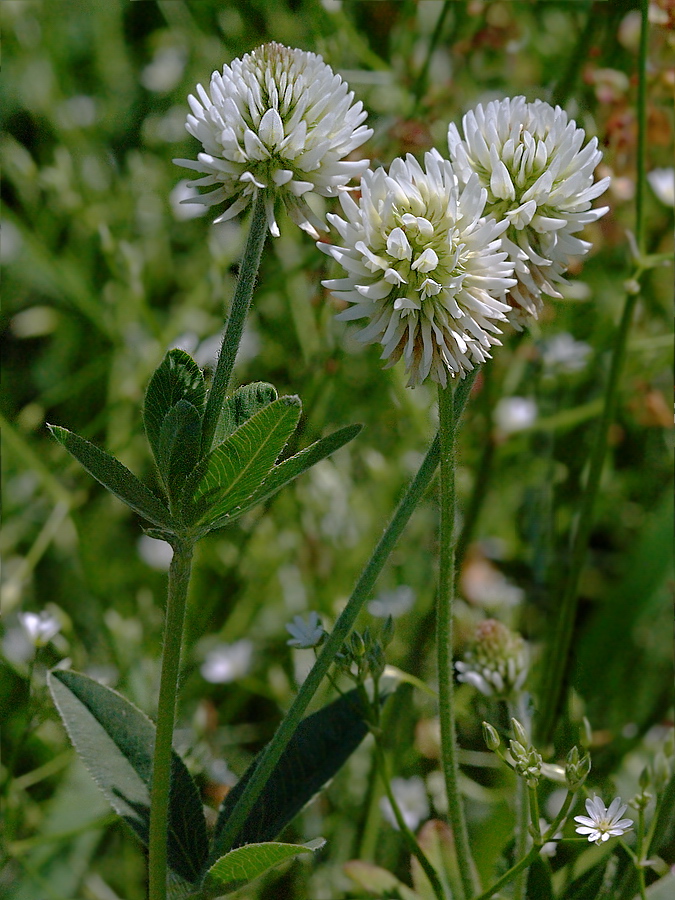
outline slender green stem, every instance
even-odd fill
[[[580,77],[583,70],[583,61],[591,46],[594,32],[598,26],[599,15],[598,10],[594,9],[594,2],[587,3],[585,26],[578,36],[577,41],[568,60],[567,65],[560,79],[553,90],[552,103],[556,105],[564,106],[576,82]]]
[[[644,861],[646,855],[645,850],[645,826],[644,807],[641,803],[638,809],[637,840],[636,853],[635,861],[638,878],[640,896],[641,900],[646,900],[646,887]]]
[[[440,39],[447,14],[450,10],[451,4],[450,0],[445,0],[435,25],[429,44],[424,62],[415,82],[413,89],[416,107],[419,102],[426,88],[431,59]],[[462,15],[463,11],[463,5],[455,4],[455,9],[458,20]]]
[[[149,850],[149,900],[166,900],[168,815],[171,777],[171,757],[183,628],[194,544],[177,542],[170,568],[169,577],[156,732],[154,749],[150,803]]]
[[[528,853],[528,828],[530,820],[530,801],[527,784],[525,778],[517,777],[516,782],[515,809],[515,858],[523,858]],[[518,702],[509,705],[510,716],[522,723],[529,735],[527,712],[521,695]],[[515,878],[513,900],[523,900],[525,889],[525,870]]]
[[[446,900],[446,894],[437,872],[420,846],[415,836],[406,823],[391,787],[387,763],[379,739],[375,736],[375,755],[380,775],[395,818],[401,833],[412,855],[416,858],[430,883],[435,896],[439,900]]]
[[[214,852],[218,857],[231,849],[239,832],[297,727],[315,693],[352,628],[390,554],[417,505],[429,486],[438,464],[440,445],[438,435],[432,443],[417,473],[400,502],[391,520],[359,579],[347,604],[340,615],[319,656],[274,736],[261,755],[256,769],[234,808],[225,828],[217,840]],[[455,409],[458,421],[467,402],[472,386],[479,371],[478,367],[460,382],[456,392]]]
[[[472,900],[487,900],[516,878],[522,872],[529,867],[538,855],[541,848],[546,842],[553,838],[561,824],[567,816],[575,796],[573,792],[568,791],[562,806],[554,821],[540,839],[536,840],[526,855],[521,859],[489,888],[472,898]]]
[[[255,771],[237,803],[218,841],[218,855],[230,849],[260,793],[303,716],[306,709],[346,638],[347,638],[385,563],[409,519],[432,480],[439,459],[439,440],[435,438],[418,472],[401,501],[393,517],[359,579],[347,604],[340,615],[319,656],[302,685],[293,703],[274,736],[263,752]]]
[[[454,836],[459,871],[465,897],[470,897],[479,886],[471,855],[468,833],[459,786],[459,771],[454,708],[453,643],[453,609],[455,586],[455,449],[456,424],[452,384],[444,388],[439,386],[440,493],[439,582],[437,602],[437,646],[440,724],[442,758],[448,804],[448,813]]]
[[[628,336],[637,300],[639,295],[631,290],[626,297],[622,315],[615,339],[601,417],[590,459],[589,471],[572,540],[570,565],[559,606],[559,618],[549,644],[546,666],[542,677],[541,696],[542,715],[538,727],[539,738],[546,741],[550,738],[560,706],[577,611],[579,581],[586,557],[587,548],[593,524],[593,513],[607,447],[608,432],[614,417],[619,385],[625,357]],[[646,110],[646,66],[647,60],[648,0],[642,0],[642,26],[639,63],[636,222],[636,240],[640,256],[644,253],[644,217]],[[642,264],[639,258],[636,267],[637,275],[642,274]]]
[[[248,238],[240,266],[239,275],[212,383],[209,391],[202,427],[202,452],[206,455],[210,450],[225,395],[228,388],[257,277],[268,226],[265,209],[265,192],[259,189],[253,204]]]

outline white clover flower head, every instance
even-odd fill
[[[318,646],[322,641],[326,633],[322,625],[318,614],[314,611],[310,611],[306,620],[302,615],[296,615],[291,622],[286,625],[286,629],[291,635],[291,639],[287,640],[287,645],[301,649],[308,649]]]
[[[502,623],[494,619],[486,619],[477,626],[473,642],[464,655],[464,659],[455,663],[458,680],[472,685],[486,696],[509,697],[521,689],[527,675],[529,662],[526,643],[520,635],[511,631]]]
[[[369,323],[355,336],[364,343],[380,342],[387,369],[403,357],[411,386],[418,385],[428,377],[445,387],[448,374],[462,376],[488,357],[491,346],[499,344],[497,322],[506,322],[509,308],[503,299],[508,288],[514,285],[512,264],[500,247],[500,236],[508,224],[482,218],[487,194],[474,176],[461,191],[450,163],[433,150],[425,155],[425,170],[412,155],[394,160],[388,172],[383,168],[366,172],[361,181],[361,196],[358,203],[344,193],[339,197],[346,219],[331,214],[327,217],[345,242],[343,248],[320,243],[318,248],[334,258],[347,272],[346,277],[322,282],[337,298],[353,305],[338,315],[342,320],[369,319]]]
[[[613,836],[620,836],[632,828],[633,820],[621,818],[626,810],[628,805],[622,803],[619,797],[613,799],[607,809],[599,796],[595,796],[586,800],[585,804],[588,816],[575,816],[574,820],[580,824],[575,829],[578,834],[588,836],[588,841],[600,844],[608,840]]]
[[[253,653],[253,643],[245,638],[230,644],[223,644],[219,645],[207,653],[206,657],[200,668],[201,675],[206,681],[216,684],[230,683],[248,674],[251,664]]]
[[[556,286],[565,283],[563,276],[571,258],[584,256],[592,245],[572,235],[608,212],[608,207],[591,209],[591,201],[605,192],[610,180],[607,176],[594,184],[593,172],[602,157],[595,136],[584,147],[585,133],[561,108],[539,100],[529,104],[522,95],[478,106],[463,117],[463,138],[454,122],[449,125],[448,137],[450,156],[461,182],[466,184],[475,172],[488,192],[487,212],[509,224],[502,242],[515,266],[516,285],[507,296],[513,309],[511,319],[517,326],[526,319],[525,314],[537,317],[543,305],[541,294],[561,298]]]
[[[283,200],[292,219],[315,238],[325,227],[306,204],[305,195],[312,191],[326,197],[336,196],[352,178],[360,176],[368,167],[369,160],[350,161],[345,158],[373,134],[363,123],[366,115],[361,102],[355,103],[346,83],[318,55],[272,42],[261,46],[212,75],[209,92],[197,84],[197,96],[188,96],[191,113],[187,117],[186,130],[204,146],[196,160],[177,159],[173,162],[204,175],[189,184],[213,189],[195,200],[210,207],[224,202],[230,205],[214,222],[229,220],[247,207],[259,190],[265,190],[268,225],[273,236],[280,235],[274,213],[275,199]]]
[[[19,621],[30,641],[36,649],[44,646],[50,642],[61,630],[61,626],[57,618],[49,612],[43,610],[39,613],[29,612],[19,612],[18,617]]]
[[[406,825],[412,830],[416,829],[418,825],[430,816],[430,807],[424,780],[418,776],[413,776],[408,779],[396,777],[391,779],[391,789]],[[387,797],[382,797],[380,801],[380,808],[385,818],[395,829],[399,828],[390,802]]]

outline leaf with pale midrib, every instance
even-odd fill
[[[72,741],[90,773],[115,810],[147,846],[149,827],[149,795],[155,734],[155,725],[140,710],[115,691],[82,674],[67,670],[54,670],[49,675],[49,686],[55,703]],[[168,858],[171,869],[188,882],[196,884],[201,876],[208,852],[208,843],[201,801],[195,784],[180,757],[173,751],[169,811]]]

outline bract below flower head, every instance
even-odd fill
[[[231,204],[214,222],[223,222],[246,208],[259,190],[266,191],[267,216],[271,233],[278,237],[279,231],[274,214],[275,199],[280,198],[284,202],[292,219],[317,239],[317,228],[325,230],[325,226],[311,211],[304,198],[311,191],[330,198],[343,190],[352,177],[361,175],[368,168],[369,160],[349,161],[344,158],[365,142],[373,132],[363,124],[366,114],[360,102],[355,103],[346,83],[316,54],[286,47],[277,43],[267,43],[213,73],[208,93],[199,83],[196,94],[188,97],[191,110],[186,122],[186,130],[201,142],[204,147],[195,160],[178,159],[173,162],[205,175],[189,184],[213,189],[192,202],[213,206],[225,202]]]
[[[571,258],[584,256],[592,245],[572,235],[607,213],[608,207],[591,209],[591,201],[601,195],[609,184],[609,177],[593,183],[593,171],[602,157],[595,137],[584,146],[585,132],[560,108],[539,100],[529,103],[521,96],[478,106],[463,117],[463,138],[454,123],[450,124],[448,134],[450,156],[461,182],[465,183],[476,173],[488,193],[486,212],[509,223],[502,242],[514,263],[518,284],[510,291],[508,299],[514,309],[512,321],[521,322],[524,312],[536,317],[542,308],[541,294],[561,298],[556,286],[564,282],[563,276]]]
[[[359,203],[344,193],[339,197],[346,219],[331,214],[327,217],[345,242],[343,247],[319,243],[320,249],[334,258],[347,271],[347,277],[323,282],[336,298],[354,304],[337,317],[346,320],[369,318],[368,325],[356,334],[363,343],[379,342],[388,368],[403,356],[411,387],[429,378],[446,386],[448,374],[462,376],[490,356],[490,347],[499,343],[497,322],[507,321],[508,305],[502,300],[507,289],[516,283],[511,277],[514,266],[500,248],[500,235],[508,224],[482,219],[487,193],[474,176],[461,190],[450,163],[434,150],[425,155],[425,169],[410,155],[394,160],[388,172],[383,168],[363,174]]]

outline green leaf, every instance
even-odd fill
[[[226,515],[239,506],[255,491],[259,489],[295,429],[301,413],[301,403],[297,396],[286,396],[278,399],[263,408],[236,430],[228,439],[213,450],[204,462],[198,466],[185,488],[187,521],[209,524]]]
[[[143,484],[134,474],[115,458],[86,440],[62,427],[49,425],[50,432],[90,474],[112,493],[137,513],[166,532],[173,533],[175,526],[172,517],[160,499]]]
[[[377,898],[400,896],[404,900],[419,900],[417,894],[406,885],[398,880],[392,873],[372,863],[359,860],[350,860],[344,864],[343,870],[356,884],[360,888],[368,892],[368,895]]]
[[[171,408],[165,417],[160,430],[157,452],[157,465],[170,497],[177,497],[182,489],[189,474],[194,468],[199,459],[201,440],[201,420],[198,410],[189,402],[183,399]]]
[[[173,406],[184,400],[194,406],[201,418],[205,401],[205,388],[203,375],[197,364],[185,351],[178,349],[171,349],[151,378],[146,392],[143,415],[146,433],[154,455],[158,461],[161,428],[165,418]]]
[[[282,830],[337,772],[362,741],[368,730],[362,715],[362,707],[356,690],[352,690],[325,707],[301,721],[234,842],[233,847],[273,840]],[[228,794],[220,810],[213,840],[213,854],[220,853],[219,839],[230,814],[257,765],[255,759],[235,787]]]
[[[272,496],[287,484],[353,439],[361,431],[362,426],[357,424],[344,427],[317,441],[295,455],[274,466],[259,489],[238,508],[221,520],[214,523],[213,527],[218,527],[229,523],[256,505]]]
[[[320,838],[302,845],[276,842],[269,842],[250,844],[231,851],[216,861],[207,874],[203,886],[206,897],[215,897],[238,890],[274,867],[301,854],[314,852],[325,845],[325,840]]]
[[[54,670],[48,675],[49,685],[55,703],[73,743],[95,781],[115,810],[147,845],[149,828],[149,794],[155,733],[155,725],[141,711],[118,693],[79,673],[65,670]],[[209,850],[200,797],[190,775],[180,757],[174,751],[172,759],[172,776],[169,813],[168,859],[171,869],[183,879],[193,884],[198,882]]]
[[[531,864],[528,870],[526,896],[527,900],[553,900],[554,896],[553,890],[551,868],[547,860],[538,855]]]
[[[225,400],[214,436],[214,446],[218,445],[224,441],[238,428],[260,410],[278,398],[277,392],[273,385],[263,382],[255,382],[241,387]]]

